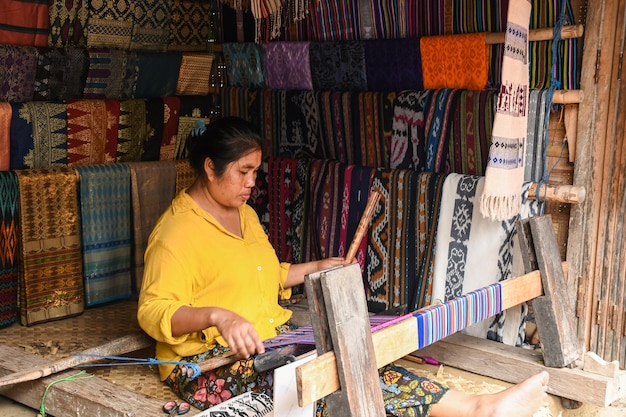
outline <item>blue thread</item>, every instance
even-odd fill
[[[198,137],[202,135],[206,130],[206,125],[203,119],[197,119],[195,122],[195,126],[191,131],[191,135],[195,137]]]
[[[190,379],[194,379],[201,374],[201,370],[199,364],[188,362],[166,361],[161,361],[154,358],[136,358],[113,356],[80,353],[76,353],[75,356],[83,356],[104,359],[124,361],[126,363],[103,363],[81,364],[77,365],[77,367],[92,367],[113,366],[136,365],[155,365],[164,364],[181,365],[193,370],[193,374]]]

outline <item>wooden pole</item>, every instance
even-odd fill
[[[555,104],[575,104],[583,102],[584,96],[583,90],[555,90],[552,97],[552,102]]]
[[[576,25],[569,25],[561,27],[561,38],[564,39],[581,38],[584,33],[584,27],[581,23]],[[538,41],[553,40],[553,28],[540,28],[538,29],[531,29],[529,32],[529,41]],[[500,44],[505,42],[505,32],[496,32],[494,33],[487,33],[485,42],[488,44]]]
[[[573,203],[577,204],[582,203],[585,199],[585,191],[584,187],[571,185],[562,185],[542,184],[541,187],[538,183],[534,183],[529,187],[528,198],[531,199],[537,199],[537,188],[540,187],[539,197],[548,201],[553,201],[567,203]]]
[[[0,378],[0,387],[27,381],[32,381],[65,370],[69,369],[81,364],[97,361],[99,359],[92,356],[82,356],[84,355],[115,356],[143,349],[152,346],[153,340],[143,333],[137,333],[118,338],[98,346],[83,351],[77,354],[61,359],[44,366],[25,370],[6,375]]]
[[[354,260],[357,250],[367,230],[377,204],[380,198],[379,191],[373,190],[370,195],[366,207],[357,227],[355,234],[347,253],[345,257],[348,261]]]

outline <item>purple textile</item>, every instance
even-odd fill
[[[263,45],[263,61],[266,86],[272,89],[289,89],[312,90],[312,82],[309,59],[309,42],[290,42],[270,42]]]

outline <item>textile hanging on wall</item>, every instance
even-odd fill
[[[263,54],[260,44],[250,43],[223,43],[222,48],[226,67],[229,86],[237,87],[260,88],[265,88],[265,82]]]
[[[177,82],[176,91],[176,95],[207,95],[210,91],[210,78],[215,55],[206,53],[194,53],[186,52],[182,54],[182,59]]]
[[[149,134],[149,128],[146,119],[146,99],[130,99],[119,102],[119,122],[116,152],[116,158],[117,162],[123,162],[140,161],[142,152],[143,145],[147,139]]]
[[[80,166],[75,167],[79,175],[81,228],[82,244],[83,274],[85,293],[85,303],[88,307],[116,300],[127,299],[131,294],[131,215],[130,168],[125,164],[115,164]]]
[[[484,90],[488,82],[489,60],[489,49],[485,41],[485,33],[472,34],[450,35],[424,37],[420,38],[420,44],[424,89],[455,88],[474,90]]]
[[[207,43],[211,33],[210,21],[212,12],[211,5],[212,1],[192,0],[171,0],[170,5],[169,38],[167,50],[172,51],[206,51]]]
[[[141,0],[143,1],[133,2],[134,10],[134,20],[131,33],[130,46],[130,50],[144,50],[166,52],[169,39],[170,21],[171,20],[169,0]]]
[[[104,100],[69,100],[67,103],[67,116],[68,136],[67,140],[68,156],[68,164],[73,165],[103,164],[105,160],[105,149],[109,117],[108,116],[106,104]]]
[[[163,133],[159,156],[159,160],[173,160],[175,155],[179,121],[180,113],[180,97],[177,96],[163,97]]]
[[[18,268],[19,262],[18,258],[19,250],[19,192],[17,176],[13,171],[0,170],[0,229],[2,233],[0,241],[0,328],[8,326],[17,321],[18,313]]]
[[[84,311],[84,294],[80,231],[80,218],[78,202],[78,177],[75,169],[71,167],[58,167],[54,168],[19,170],[14,172],[18,175],[20,207],[29,207],[30,210],[20,210],[21,252],[19,294],[20,323],[26,326],[80,314]]]
[[[67,113],[66,105],[61,103],[43,102],[27,102],[19,111],[19,117],[30,126],[30,130],[32,135],[33,145],[32,152],[27,155],[25,159],[31,168],[45,168],[55,166],[66,166],[68,161],[67,140]]]
[[[66,67],[64,71],[63,84],[61,90],[61,98],[65,100],[78,99],[82,98],[82,96],[89,66],[89,58],[86,49],[74,48],[66,48],[67,60]]]
[[[92,99],[103,99],[108,98],[119,99],[122,95],[126,65],[126,51],[115,49],[91,48],[88,50],[89,58],[89,65],[83,93],[83,98]]]
[[[505,37],[505,52],[502,65],[502,80],[498,96],[492,136],[492,144],[489,151],[489,160],[485,174],[485,190],[481,197],[480,207],[483,215],[495,220],[505,220],[519,213],[521,207],[520,192],[524,176],[524,152],[527,129],[529,85],[528,74],[528,31],[531,6],[529,0],[512,0],[509,4],[507,26]]]
[[[137,53],[137,67],[136,84],[133,97],[140,98],[165,97],[176,95],[176,87],[182,60],[182,54],[178,52],[161,53],[151,52]],[[154,70],[158,67],[158,71]]]
[[[10,148],[7,153],[10,161],[9,166],[11,170],[32,168],[32,156],[34,149],[34,141],[32,131],[32,125],[28,123],[28,119],[22,116],[27,112],[25,103],[6,103],[12,107],[10,113],[11,119],[8,131],[9,135]]]
[[[104,100],[108,119],[109,119],[107,126],[104,151],[104,163],[113,163],[118,162],[119,130],[119,126],[121,114],[121,103],[119,100],[109,99]]]
[[[446,15],[444,6],[446,2],[443,0],[432,0],[428,1],[414,0],[408,0],[401,2],[390,0],[382,1],[371,1],[373,18],[376,34],[375,38],[380,39],[418,38],[425,36],[444,35],[445,19]]]
[[[267,180],[268,202],[268,212],[269,216],[268,223],[268,237],[274,248],[278,257],[281,262],[293,262],[292,242],[294,241],[292,220],[293,216],[293,209],[296,179],[296,168],[298,160],[293,158],[282,158],[270,157],[267,161]]]
[[[175,195],[176,167],[174,161],[160,161],[158,162],[131,162],[127,164],[130,170],[132,221],[133,232],[132,237],[132,266],[133,290],[135,294],[139,294],[141,287],[144,264],[144,254],[147,246],[148,238],[158,219],[168,207]]]
[[[90,48],[113,48],[123,50],[129,50],[134,17],[134,2],[129,2],[113,0],[102,0],[97,2],[91,1],[87,2],[89,9],[88,20],[86,28],[87,36],[87,46]]]
[[[320,126],[322,154],[324,158],[336,160],[349,164],[354,164],[354,145],[353,141],[359,137],[354,134],[352,121],[353,117],[353,111],[350,98],[352,93],[348,92],[334,91],[316,91],[315,93],[319,108],[319,122]]]
[[[291,89],[312,90],[313,88],[309,59],[309,42],[290,42],[270,42],[262,45],[264,75],[267,88],[276,89]]]
[[[376,92],[361,92],[351,94],[351,106],[353,109],[353,116],[352,120],[354,133],[356,138],[354,142],[354,164],[363,166],[389,168],[389,147],[384,134],[384,124],[383,119],[385,115],[380,93]]]
[[[63,80],[67,62],[67,57],[64,49],[56,48],[40,48],[38,51],[38,58],[36,74],[34,86],[34,93],[33,100],[38,101],[62,101],[62,92]]]
[[[237,116],[249,121],[249,108],[251,99],[250,94],[256,94],[256,91],[250,92],[249,88],[239,87],[234,87],[226,86],[220,90],[220,101],[221,99],[220,107],[222,112],[222,116]],[[268,148],[263,150],[266,152],[270,152],[273,150]]]
[[[33,100],[34,94],[34,85],[37,68],[37,51],[36,47],[6,45],[0,44],[0,101],[7,102],[28,102]]]
[[[544,168],[544,162],[543,158],[545,145],[548,132],[545,131],[544,125],[547,95],[548,90],[538,90],[532,89],[529,94],[527,138],[526,142],[525,157],[524,181],[538,182],[543,178]]]
[[[270,90],[272,115],[266,115],[272,118],[266,121],[271,123],[275,133],[266,136],[266,138],[272,138],[276,141],[270,149],[276,149],[276,156],[299,158],[303,157],[314,158],[320,156],[321,140],[320,121],[318,105],[313,91],[305,90]]]
[[[519,247],[515,244],[516,236],[515,223],[518,219],[537,215],[540,211],[536,202],[527,200],[527,194],[530,184],[526,183],[520,197],[524,205],[520,213],[501,221],[484,218],[476,206],[484,190],[485,178],[458,174],[449,174],[445,181],[437,230],[436,250],[432,299],[446,301],[465,293],[524,273]],[[523,340],[523,326],[527,306],[518,305],[490,319],[469,328],[466,332],[471,335],[498,341],[511,345],[520,345]]]
[[[10,103],[0,102],[0,171],[5,171],[10,169],[10,134],[12,114],[12,106]]]
[[[390,167],[394,169],[412,169],[420,171],[424,169],[426,158],[425,123],[425,110],[431,94],[433,90],[424,90],[422,91],[405,91],[398,93],[394,102],[393,115],[393,131],[391,141]]]
[[[367,85],[364,46],[362,42],[354,41],[329,41],[325,42],[311,42],[309,47],[310,55],[310,61],[313,89],[317,91],[367,91]]]
[[[0,43],[4,44],[42,47],[48,45],[48,37],[50,26],[48,0],[5,0],[0,5]]]
[[[418,172],[411,170],[393,170],[377,169],[373,177],[372,191],[377,191],[382,195],[372,217],[368,247],[368,260],[364,277],[368,311],[379,312],[389,309],[408,306],[409,288],[417,281],[418,263],[418,254],[415,233],[417,227],[415,211],[418,204],[417,190]],[[397,262],[402,259],[404,263]]]
[[[48,45],[57,48],[62,48],[67,46],[83,48],[87,45],[86,34],[87,21],[89,17],[89,9],[87,0],[49,0],[50,4],[49,9],[50,29]],[[75,96],[71,98],[76,98],[79,96]]]
[[[439,89],[433,91],[426,106],[427,109],[425,126],[426,156],[424,170],[432,172],[448,173],[450,170],[448,158],[450,135],[450,130],[455,112],[460,99],[462,90],[456,89]]]
[[[293,216],[292,220],[294,240],[292,242],[292,255],[294,264],[307,261],[306,254],[307,247],[306,242],[307,224],[309,204],[309,199],[310,169],[311,159],[306,158],[302,158],[297,160],[296,169],[296,180],[294,185]]]
[[[419,91],[423,90],[422,63],[419,39],[380,39],[364,41],[365,69],[368,91],[391,91],[414,90]]]

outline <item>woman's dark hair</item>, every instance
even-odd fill
[[[213,163],[213,169],[218,177],[223,174],[228,164],[237,160],[255,150],[262,150],[262,142],[259,132],[252,124],[241,118],[232,116],[228,116],[217,119],[206,126],[200,121],[191,132],[187,141],[187,149],[191,166],[201,175],[204,170],[204,163],[206,158],[210,158]]]

